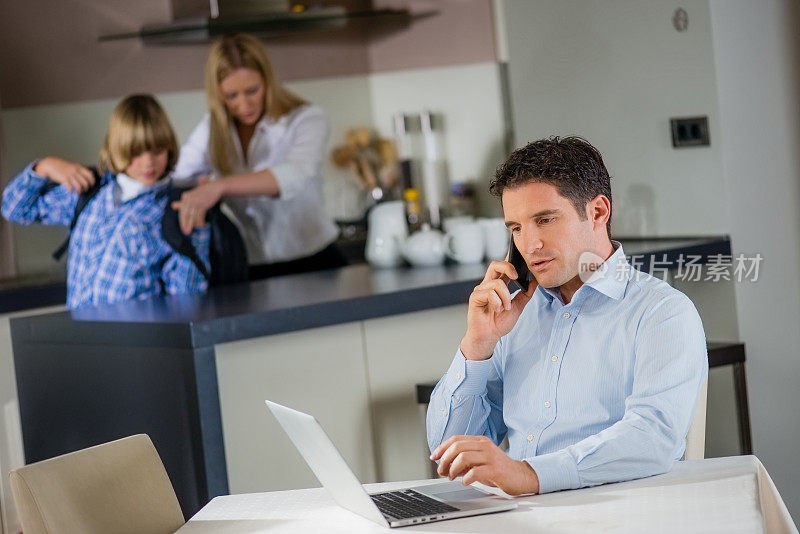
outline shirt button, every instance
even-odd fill
[[[563,318],[567,319],[570,318],[570,314],[569,312],[565,312],[563,315]]]
[[[553,362],[557,362],[558,361],[558,357],[557,355],[553,355],[551,358],[552,363]]]
[[[447,410],[443,410],[443,412],[442,412],[445,417],[447,414]]]
[[[461,378],[461,373],[457,373],[457,375],[456,375],[458,380],[462,379]]]
[[[527,437],[527,439],[529,442],[533,440],[533,435],[529,434]]]
[[[547,400],[544,404],[545,407],[548,408],[551,406],[551,403],[548,401]]]

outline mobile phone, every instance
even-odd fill
[[[508,261],[512,264],[518,275],[517,279],[510,279],[507,284],[510,294],[518,290],[525,292],[528,290],[529,282],[535,278],[523,257],[515,245],[513,238],[510,241]]]

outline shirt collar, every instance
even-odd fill
[[[544,295],[548,302],[552,302],[555,298],[561,301],[560,289],[557,287],[553,289],[544,287],[540,285],[537,289],[541,291],[542,295]]]
[[[624,253],[621,243],[617,241],[610,241],[615,248],[614,253],[596,270],[584,284],[613,299],[618,300],[623,296],[630,276],[630,266]]]
[[[155,183],[149,186],[141,183],[123,172],[116,175],[116,182],[118,186],[118,202],[123,203],[149,191],[157,191],[165,187],[170,181],[168,176],[161,179]]]
[[[258,136],[276,132],[276,126],[280,126],[280,134],[285,130],[284,118],[287,116],[285,115],[276,121],[272,119],[265,113],[256,124],[253,136],[250,140],[251,145]],[[247,166],[244,156],[244,148],[238,134],[235,122],[232,119],[229,126],[230,133],[239,162],[239,165],[243,168]]]
[[[612,254],[589,278],[581,287],[587,286],[613,299],[618,300],[624,295],[625,290],[629,276],[630,267],[620,242],[611,240],[611,243],[615,250]],[[539,286],[544,295],[550,303],[556,298],[561,300],[561,293],[559,288],[546,288]]]
[[[273,125],[277,122],[272,119],[265,113],[259,120],[256,125],[257,130],[265,131],[269,126]]]
[[[256,124],[255,129],[257,131],[265,131],[279,125],[283,125],[286,123],[288,114],[285,114],[280,117],[276,119],[271,118],[268,114],[264,113],[263,115]],[[236,127],[235,123],[231,120],[231,131],[233,135],[238,135],[236,131]]]

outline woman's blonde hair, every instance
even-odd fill
[[[110,171],[116,174],[124,171],[131,164],[132,160],[143,152],[164,150],[168,150],[168,162],[166,172],[170,171],[177,161],[178,147],[176,137],[166,114],[153,96],[145,94],[128,96],[119,103],[113,111],[100,158],[100,172]]]
[[[235,150],[230,132],[233,120],[227,108],[220,90],[220,83],[231,74],[242,67],[260,73],[264,86],[265,103],[263,107],[265,115],[275,120],[307,102],[285,88],[276,77],[264,47],[256,38],[248,34],[239,33],[220,36],[212,43],[205,69],[205,81],[210,111],[210,126],[209,149],[212,165],[224,175],[233,171],[232,156]]]

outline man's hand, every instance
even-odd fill
[[[34,172],[66,187],[67,191],[81,193],[87,190],[94,184],[95,180],[94,176],[90,170],[76,163],[53,157],[46,157],[39,161],[34,169]]]
[[[526,462],[512,459],[488,438],[484,436],[462,436],[450,437],[438,447],[429,458],[433,460],[439,460],[438,473],[452,480],[462,475],[464,484],[468,485],[476,481],[502,490],[511,495],[516,495],[539,492],[539,479],[532,467]]]
[[[222,196],[222,187],[220,181],[211,181],[205,177],[200,179],[199,183],[195,188],[185,192],[181,195],[181,199],[172,203],[172,208],[179,211],[179,221],[181,229],[184,234],[189,235],[194,229],[204,227],[206,223],[205,219],[207,211],[217,203]]]
[[[513,328],[526,305],[531,299],[538,284],[535,280],[530,281],[528,291],[519,293],[512,299],[505,280],[518,278],[512,263],[505,261],[492,261],[483,280],[473,291],[469,299],[467,322],[467,331],[461,342],[460,348],[465,358],[472,360],[484,360],[490,358],[497,342]]]

